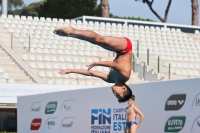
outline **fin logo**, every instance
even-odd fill
[[[111,108],[106,108],[108,109],[102,108],[96,109],[95,107],[95,109],[91,109],[91,123],[90,127],[91,131],[89,132],[94,133],[110,133],[111,131]]]
[[[186,98],[186,94],[177,94],[175,95],[171,95],[167,100],[165,106],[165,111],[173,111],[178,110],[182,108],[185,102]]]
[[[91,112],[91,123],[92,125],[97,124],[111,124],[111,108],[106,109],[108,110],[104,109],[92,109]]]
[[[52,114],[56,111],[57,107],[57,101],[52,101],[54,102],[50,102],[46,105],[45,114]]]

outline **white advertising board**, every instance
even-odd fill
[[[62,133],[124,133],[126,122],[126,117],[125,108],[128,106],[127,103],[119,104],[113,95],[110,87],[104,87],[102,88],[86,89],[57,92],[52,93],[18,97],[18,106],[17,104],[18,112],[18,133],[53,133],[57,132]],[[135,103],[144,114],[146,117],[136,133],[163,133],[167,132],[194,133],[200,133],[200,79],[186,79],[184,80],[178,80],[137,84],[130,85],[131,88],[136,98]],[[140,119],[137,115],[137,121]]]
[[[38,94],[53,92],[68,90],[81,89],[95,87],[93,86],[88,86],[70,85],[57,85],[37,84],[16,84],[0,83],[0,103],[17,103],[17,96],[29,95]]]

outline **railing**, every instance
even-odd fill
[[[136,46],[137,50],[136,57],[133,56],[134,60],[133,58],[133,71],[135,71],[136,73],[136,67],[137,67],[136,64],[138,63],[142,66],[141,69],[137,68],[137,72],[138,71],[140,72],[140,78],[144,78],[145,80],[146,76],[145,74],[147,71],[148,68],[149,70],[148,69],[149,72],[153,71],[157,73],[155,74],[159,74],[162,73],[168,76],[164,78],[172,79],[171,78],[171,67],[170,62],[168,68],[162,64],[165,62],[159,57],[161,56],[153,54],[151,50],[147,48],[146,51],[147,52],[140,53],[140,44],[138,39],[137,42]],[[139,62],[136,61],[140,60],[139,61]]]
[[[13,49],[13,33],[11,33],[11,49]]]
[[[29,34],[29,53],[31,50],[30,51],[31,48],[31,38]]]
[[[13,33],[10,33],[10,48],[13,49],[14,49],[14,45],[13,40],[14,36]],[[28,45],[28,50],[30,53],[31,45],[31,37],[32,36],[28,35],[28,41],[29,47]]]

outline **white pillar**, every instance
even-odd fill
[[[8,5],[7,2],[8,4],[7,0],[2,0],[2,14],[3,14],[7,16],[7,9]]]

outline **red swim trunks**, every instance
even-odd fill
[[[131,51],[132,51],[132,45],[131,41],[127,38],[125,36],[126,42],[127,40],[127,45],[125,49],[120,51],[116,51],[116,53],[121,54],[127,53]]]

